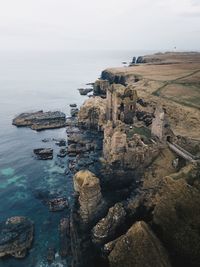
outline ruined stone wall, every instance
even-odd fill
[[[132,138],[128,138],[123,128],[125,128],[121,122],[117,127],[113,128],[111,123],[108,123],[104,128],[104,132],[103,153],[104,157],[108,164],[128,169],[142,168],[147,166],[151,163],[153,159],[157,157],[160,153],[158,145],[150,144],[152,145],[147,145],[142,141],[140,135],[134,134]]]
[[[158,138],[162,141],[168,141],[172,142],[175,140],[175,136],[172,130],[171,130],[169,122],[168,117],[165,111],[162,107],[158,106],[155,111],[154,116],[154,120],[153,118],[151,132],[152,136],[156,136]]]

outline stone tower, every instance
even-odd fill
[[[127,124],[132,124],[135,115],[136,107],[137,99],[138,101],[137,91],[131,86],[130,85],[126,87],[120,84],[112,84],[108,90],[107,91],[107,120],[113,121],[114,125],[119,120]]]
[[[152,136],[159,138],[160,141],[167,141],[172,142],[174,138],[174,135],[170,127],[169,120],[168,122],[168,117],[165,110],[161,106],[157,106],[154,114],[154,118],[152,122],[151,132]]]

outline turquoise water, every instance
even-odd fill
[[[44,143],[41,140],[45,138],[66,138],[66,129],[48,130],[40,132],[35,132],[27,128],[17,128],[11,125],[12,120],[15,115],[25,111],[48,110],[60,110],[69,115],[69,104],[74,103],[81,104],[85,98],[79,96],[77,88],[84,87],[86,83],[92,82],[99,77],[102,70],[107,67],[120,66],[122,61],[130,61],[132,57],[146,53],[143,51],[138,52],[128,51],[74,52],[48,52],[16,53],[0,52],[0,204],[0,220],[2,221],[11,216],[28,216],[35,224],[35,234],[33,246],[28,255],[25,259],[19,260],[10,258],[4,259],[0,259],[0,267],[31,267],[48,266],[45,259],[48,246],[54,246],[58,252],[59,246],[59,238],[58,227],[60,219],[68,214],[68,210],[56,213],[50,213],[42,198],[56,195],[65,196],[71,201],[73,198],[72,177],[64,175],[64,172],[67,165],[67,158],[62,159],[58,159],[55,153],[53,161],[36,161],[32,154],[33,149],[41,146],[53,147],[57,152],[59,148],[55,146],[54,142]],[[61,261],[57,254],[56,261],[52,266],[67,266],[65,261]]]

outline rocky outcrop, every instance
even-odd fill
[[[27,113],[23,113],[18,116],[15,118],[13,120],[12,124],[19,127],[26,126],[31,128],[31,129],[39,131],[42,130],[48,129],[65,127],[66,125],[66,118],[65,114],[59,111],[52,112],[48,111],[49,112],[37,111],[39,112]]]
[[[118,203],[109,209],[109,210],[107,215],[96,224],[92,231],[93,239],[94,242],[100,244],[104,244],[109,241],[113,239],[118,234],[119,236],[120,232],[120,227],[123,227],[124,221],[125,223],[126,212],[122,204],[120,203]]]
[[[33,224],[30,220],[24,217],[11,217],[5,222],[0,223],[0,257],[8,256],[12,256],[16,258],[23,258],[26,256],[27,252],[31,247],[33,239],[33,233],[34,229]]]
[[[33,151],[37,159],[42,160],[49,160],[53,159],[53,149],[49,148],[37,148],[39,149],[34,149]]]
[[[161,243],[145,222],[141,221],[136,223],[129,229],[127,233],[116,240],[113,245],[113,249],[111,244],[105,245],[105,248],[112,248],[108,258],[109,258],[110,267],[143,267],[170,267],[171,265],[166,251]]]
[[[65,197],[61,197],[59,198],[55,198],[48,201],[49,206],[49,210],[52,211],[59,211],[63,210],[68,207],[68,202],[66,198]]]
[[[104,136],[103,153],[104,157],[109,164],[123,167],[125,169],[129,169],[144,168],[148,166],[159,154],[159,146],[154,144],[145,144],[140,135],[132,133],[132,135],[130,130],[127,134],[125,130],[126,129],[125,125],[121,123],[115,128],[112,127],[112,123],[109,122],[104,128]]]
[[[86,95],[94,90],[91,88],[79,88],[78,90],[81,96],[82,95]]]
[[[109,81],[110,84],[116,83],[114,84],[120,84],[126,86],[128,84],[134,83],[139,81],[140,79],[141,78],[137,75],[135,74],[121,73],[123,74],[118,73],[116,74],[112,72],[108,69],[107,69],[103,71],[101,75],[101,79]]]
[[[103,126],[105,122],[106,116],[106,100],[105,100],[100,97],[92,97],[85,101],[83,105],[82,105],[78,114],[78,121],[80,126],[89,129],[98,129],[98,130],[102,129]]]
[[[86,170],[82,170],[77,173],[76,174],[73,179],[74,183],[74,189],[79,195],[78,199],[80,207],[79,211],[82,222],[85,224],[91,223],[97,216],[98,218],[98,214],[102,208],[103,202],[101,191],[100,183],[98,178],[92,173],[91,172]]]
[[[100,96],[104,98],[106,97],[106,93],[108,88],[110,85],[109,81],[101,79],[99,79],[94,83],[93,87],[94,89],[93,94],[96,96]]]

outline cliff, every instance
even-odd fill
[[[200,167],[199,161],[200,149],[200,129],[199,125],[200,111],[198,84],[200,80],[200,53],[165,53],[142,57],[134,61],[130,67],[108,69],[103,71],[100,79],[94,83],[94,96],[89,98],[80,109],[78,116],[80,130],[95,130],[97,140],[99,132],[103,133],[102,148],[94,162],[98,162],[98,170],[93,167],[93,173],[86,170],[77,173],[74,177],[74,187],[77,194],[71,222],[72,226],[72,247],[75,260],[73,266],[131,266],[136,267],[142,266],[155,267],[167,266],[198,267],[200,260],[199,253],[200,236],[199,232],[200,224],[200,200],[199,195],[200,185],[199,181]]]

